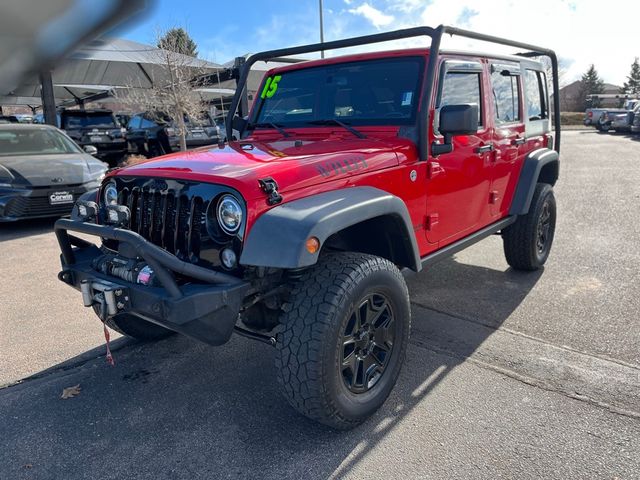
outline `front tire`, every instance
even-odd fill
[[[332,253],[321,258],[317,265],[307,270],[293,288],[290,301],[286,306],[276,344],[277,349],[276,362],[279,383],[289,403],[300,412],[310,418],[334,428],[343,430],[355,427],[374,413],[385,401],[397,381],[406,352],[410,328],[410,308],[408,291],[402,275],[395,265],[383,258],[357,253]]]
[[[503,244],[506,260],[511,267],[518,270],[535,271],[542,267],[548,258],[555,234],[556,212],[556,203],[551,184],[537,183],[528,213],[519,217],[515,222],[503,231]]]

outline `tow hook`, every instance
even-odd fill
[[[275,180],[271,176],[263,179],[259,179],[258,181],[262,190],[268,195],[267,202],[270,205],[275,205],[282,202],[283,198],[278,192],[278,186]]]

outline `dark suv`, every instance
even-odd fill
[[[126,130],[120,124],[111,110],[61,110],[60,115],[60,127],[78,144],[82,147],[92,144],[97,150],[95,156],[106,162],[112,167],[117,166],[127,152]]]
[[[132,116],[127,125],[127,134],[130,152],[139,154],[149,157],[153,157],[179,150],[179,140],[176,122],[167,115],[144,113],[139,113]],[[186,135],[186,148],[192,148],[219,143],[221,128],[207,118],[201,122],[191,121],[185,117]]]
[[[489,236],[500,234],[507,263],[516,270],[539,270],[549,258],[555,230],[556,206],[553,188],[559,173],[560,128],[557,122],[553,133],[545,65],[534,57],[547,56],[552,62],[555,119],[559,119],[557,60],[552,50],[445,26],[417,28],[255,54],[244,64],[226,126],[229,139],[235,126],[240,140],[208,149],[176,154],[110,172],[97,193],[79,202],[72,220],[58,220],[56,229],[62,252],[61,280],[81,291],[84,304],[95,309],[103,323],[125,334],[142,339],[159,338],[176,331],[215,346],[227,342],[233,332],[274,346],[277,376],[288,402],[303,414],[336,428],[350,428],[362,422],[384,403],[398,377],[408,345],[412,314],[403,270],[419,271]],[[234,117],[252,64],[257,61],[425,35],[431,38],[431,47],[360,54],[292,64],[267,71],[248,118]],[[440,50],[440,39],[449,33],[517,48],[517,56]],[[88,233],[102,240],[101,249],[66,232]]]

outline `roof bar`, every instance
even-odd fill
[[[226,123],[227,138],[233,138],[232,120],[237,111],[248,77],[252,65],[258,61],[267,61],[277,59],[281,62],[284,57],[322,51],[331,50],[422,36],[427,36],[431,38],[430,54],[426,74],[423,85],[418,120],[418,134],[419,138],[418,147],[420,159],[427,160],[429,153],[428,136],[429,114],[433,92],[433,86],[442,36],[446,34],[455,35],[487,42],[520,48],[527,50],[522,56],[528,57],[543,56],[548,56],[552,61],[553,82],[555,141],[555,150],[559,152],[560,146],[560,104],[558,95],[559,87],[557,57],[552,50],[534,45],[448,26],[441,25],[435,28],[423,26],[339,40],[260,52],[249,57],[241,70],[236,91],[232,101]]]

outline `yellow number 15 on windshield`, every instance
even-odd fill
[[[260,97],[263,99],[266,98],[271,98],[276,92],[278,87],[278,83],[281,79],[281,75],[276,75],[276,76],[268,78],[266,82]]]

